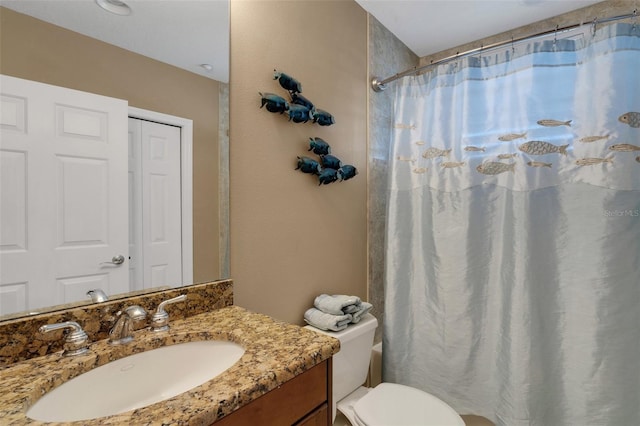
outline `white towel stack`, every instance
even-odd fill
[[[340,331],[345,330],[350,323],[356,323],[360,321],[363,315],[367,313],[372,307],[370,303],[361,301],[357,296],[321,294],[314,299],[314,307],[307,310],[304,315],[305,322],[315,327],[323,330]]]

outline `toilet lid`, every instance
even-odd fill
[[[430,425],[445,426],[464,426],[465,424],[461,417],[448,405],[437,397],[417,389],[402,385],[390,383],[382,383],[377,386],[355,404],[353,408],[358,420],[363,424],[369,426],[426,426]]]

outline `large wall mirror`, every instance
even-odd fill
[[[133,150],[132,134],[152,134],[145,127],[159,125],[177,134],[177,144],[184,144],[186,134],[190,133],[191,176],[192,182],[188,197],[178,185],[176,202],[167,201],[157,187],[140,185],[152,194],[147,198],[160,200],[167,206],[190,202],[191,218],[179,217],[184,210],[178,209],[178,229],[187,222],[193,238],[183,252],[191,252],[191,261],[180,268],[192,270],[190,280],[170,278],[161,267],[145,269],[145,273],[127,273],[128,291],[114,291],[107,281],[93,281],[71,274],[35,283],[9,276],[11,267],[19,271],[43,269],[38,264],[16,265],[13,257],[4,255],[28,251],[34,227],[22,224],[22,217],[31,217],[29,208],[59,216],[60,204],[42,205],[26,198],[24,212],[6,204],[0,209],[2,232],[0,239],[0,321],[61,308],[62,304],[80,305],[93,302],[86,290],[105,284],[104,292],[110,300],[130,294],[229,278],[228,177],[228,144],[229,6],[227,0],[209,0],[127,1],[128,10],[119,8],[123,2],[107,0],[3,0],[0,4],[0,74],[14,78],[128,101],[129,126],[128,154]],[[134,196],[132,175],[145,175],[129,163],[128,178],[119,190],[128,194],[129,212],[135,204],[140,218],[134,227],[131,212],[121,227],[128,229],[130,247],[135,234],[150,223],[160,223],[145,214],[158,211],[154,204],[143,208],[137,191]],[[13,175],[17,157],[27,157],[4,137],[0,142],[3,201],[8,193],[19,192],[13,182],[27,181],[28,175]],[[121,258],[119,253],[110,254],[95,277],[110,268],[129,268],[130,263],[150,256],[139,248],[128,248]],[[166,152],[179,169],[171,183],[184,181],[185,144]],[[30,304],[30,293],[38,292],[38,285],[50,286],[48,303]],[[26,229],[23,247],[10,240],[22,228]],[[76,105],[63,94],[57,105]],[[171,258],[184,262],[181,252]],[[29,117],[29,125],[33,124],[40,117]],[[83,223],[83,217],[77,217],[73,223]],[[59,176],[51,176],[51,181],[60,181]],[[83,179],[68,179],[76,184]],[[161,234],[165,228],[155,227]],[[151,144],[150,152],[157,153]]]

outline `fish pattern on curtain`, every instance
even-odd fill
[[[388,198],[383,372],[385,381],[403,383],[433,393],[452,405],[458,412],[482,415],[501,425],[640,425],[640,29],[632,24],[614,24],[567,39],[536,42],[442,65],[420,76],[404,78],[397,83]]]

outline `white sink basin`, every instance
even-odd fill
[[[109,363],[81,375],[67,382],[43,396],[26,413],[28,418],[46,422],[61,422],[87,420],[117,414],[156,403],[173,397],[200,385],[217,376],[235,364],[245,352],[241,346],[235,343],[226,341],[199,341],[168,346],[132,355]]]

